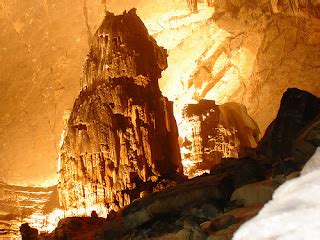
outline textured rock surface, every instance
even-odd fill
[[[62,117],[66,109],[70,109],[79,89],[79,79],[83,59],[88,51],[88,34],[85,22],[86,7],[91,8],[93,15],[88,15],[90,28],[95,28],[103,15],[103,5],[92,1],[85,1],[80,4],[58,0],[52,1],[39,1],[28,0],[21,3],[3,0],[0,5],[0,22],[1,28],[0,37],[1,47],[0,58],[3,63],[0,68],[1,82],[0,99],[2,103],[0,109],[0,142],[1,180],[14,185],[24,184],[44,185],[46,180],[57,179],[56,170],[56,161],[58,150],[58,145],[63,125]]]
[[[250,219],[256,215],[257,215],[259,211],[262,207],[262,205],[259,206],[257,206],[245,208],[239,208],[229,212],[224,215],[222,215],[222,217],[229,216],[228,219],[232,220],[234,220],[229,222],[224,229],[219,230],[217,231],[213,231],[215,230],[210,227],[215,225],[216,219],[213,220],[209,222],[210,224],[208,229],[207,230],[209,236],[208,236],[207,240],[228,240],[232,239],[234,232],[240,227],[242,223]]]
[[[60,220],[56,229],[50,234],[43,234],[38,237],[38,240],[52,239],[63,240],[61,239],[84,240],[91,240],[94,238],[94,234],[105,222],[105,218],[93,217],[84,217],[80,218],[74,217],[71,217]]]
[[[0,67],[0,156],[0,180],[9,184],[20,185],[32,184],[36,186],[47,186],[57,184],[57,166],[56,162],[59,149],[59,142],[63,125],[63,117],[65,110],[71,111],[73,102],[80,90],[79,77],[81,73],[84,59],[89,50],[93,35],[103,19],[106,8],[111,11],[121,13],[126,9],[137,7],[141,16],[145,19],[160,15],[171,9],[187,9],[186,4],[179,7],[177,1],[153,0],[130,1],[126,0],[99,0],[67,1],[62,0],[42,1],[27,0],[22,3],[17,1],[3,0],[0,4],[0,59],[2,63]]]
[[[23,240],[36,240],[38,236],[38,230],[30,227],[27,223],[20,225],[20,231],[22,239]]]
[[[101,25],[98,29],[93,39],[89,54],[88,54],[84,68],[84,74],[82,82],[82,88],[93,86],[105,81],[107,79],[113,79],[121,77],[136,78],[136,85],[146,86],[150,83],[154,89],[156,95],[159,89],[157,80],[161,77],[161,73],[167,66],[167,52],[162,48],[157,46],[156,42],[149,36],[148,31],[140,19],[135,16],[136,9],[131,9],[128,14],[125,13],[119,17],[107,12],[105,17]]]
[[[59,207],[58,193],[56,186],[48,188],[25,187],[10,185],[0,182],[0,239],[14,239],[18,238],[19,232],[19,226],[23,223],[28,223],[31,227],[36,228],[41,231],[44,226],[44,222],[47,220],[44,215]],[[27,226],[25,230],[28,230]]]
[[[193,179],[158,193],[154,193],[148,197],[135,201],[118,214],[118,220],[111,223],[107,223],[97,235],[97,239],[107,239],[113,235],[117,235],[119,239],[123,236],[123,239],[134,239],[145,234],[145,238],[157,236],[162,236],[166,233],[171,232],[177,232],[183,229],[190,229],[176,234],[180,235],[189,234],[193,235],[193,230],[190,231],[191,225],[200,230],[198,225],[202,221],[206,221],[207,217],[201,217],[190,210],[209,202],[220,209],[218,202],[226,200],[220,185],[223,174],[212,176],[206,176]],[[172,228],[168,227],[162,230],[155,228],[149,230],[149,224],[158,221],[156,220],[169,222]],[[122,227],[115,228],[114,225],[115,224]],[[184,210],[188,215],[183,214]]]
[[[307,1],[244,1],[223,0],[215,2],[215,9],[212,17],[202,22],[194,22],[196,27],[189,31],[183,28],[175,28],[177,38],[166,45],[165,39],[171,34],[160,31],[156,38],[164,40],[159,42],[169,49],[169,67],[164,73],[159,85],[171,99],[177,99],[178,106],[182,107],[179,102],[185,103],[191,100],[212,99],[219,105],[228,102],[242,103],[247,107],[249,115],[256,121],[262,133],[275,117],[277,113],[281,97],[288,87],[296,87],[310,92],[316,95],[320,94],[319,70],[320,58],[319,25],[320,20],[314,12],[315,8],[318,4]],[[279,6],[279,12],[273,12],[272,6],[276,2]],[[170,78],[175,75],[178,80],[173,83]],[[204,10],[200,9],[199,13],[205,14]],[[188,21],[186,16],[181,22]],[[170,24],[169,20],[161,25]],[[181,62],[181,56],[185,60]]]
[[[233,201],[237,201],[243,203],[244,207],[249,207],[257,205],[262,205],[266,203],[270,200],[272,199],[272,197],[273,193],[278,186],[276,183],[269,180],[266,181],[249,184],[235,190],[232,195],[230,200]]]
[[[234,233],[240,226],[244,222],[256,215],[264,203],[269,200],[277,185],[272,177],[276,178],[284,174],[276,171],[278,165],[260,159],[258,154],[257,158],[223,159],[221,164],[213,167],[210,175],[203,175],[177,184],[159,192],[152,193],[141,199],[135,201],[118,212],[109,217],[106,222],[100,225],[101,228],[94,233],[85,233],[97,240],[108,239],[222,239],[231,239]],[[290,135],[295,143],[287,150],[291,154],[298,146],[310,152],[310,148],[305,148],[305,143],[319,145],[319,117],[316,117],[299,132],[298,137],[301,141],[296,141],[296,136]],[[317,167],[318,158],[314,158],[306,166],[304,171],[306,172]],[[295,89],[290,95],[292,99],[296,96],[309,96],[309,94]],[[283,179],[289,179],[299,174],[299,171],[291,175],[288,171]],[[284,115],[287,122],[296,117],[288,111],[288,116]],[[287,103],[285,95],[280,109],[291,109],[286,107]],[[60,228],[61,232],[68,231],[70,222],[66,221],[67,225],[63,228]],[[280,139],[288,135],[286,131],[281,131]],[[291,197],[286,193],[286,207]],[[53,239],[54,234],[49,234],[46,239]],[[281,116],[274,124],[283,120]],[[301,169],[302,165],[297,164],[297,168]],[[261,152],[259,154],[268,155],[267,153]],[[75,240],[79,234],[75,233]],[[287,208],[281,207],[281,211]],[[301,191],[306,191],[304,187]],[[80,217],[77,221],[82,221]]]
[[[179,132],[182,139],[181,154],[182,152],[182,160],[185,166],[184,172],[190,177],[201,174],[205,171],[209,171],[213,165],[221,164],[221,158],[234,158],[245,157],[249,151],[248,150],[255,148],[259,139],[259,130],[257,125],[247,113],[245,106],[235,103],[228,103],[218,106],[214,101],[202,100],[197,104],[191,104],[186,106],[184,110],[184,123],[179,126]]]
[[[320,217],[319,191],[318,190],[320,186],[319,176],[320,172],[318,163],[320,162],[320,148],[318,148],[316,152],[308,162],[306,166],[301,173],[301,176],[285,183],[279,187],[273,195],[273,199],[264,206],[257,216],[243,225],[235,234],[233,239],[238,240],[273,239],[313,239],[319,237],[319,223],[314,220]],[[310,169],[310,163],[314,166]]]
[[[282,99],[280,108],[276,118],[268,128],[265,135],[258,144],[257,154],[262,158],[268,159],[269,161],[274,162],[281,160],[287,160],[291,158],[297,162],[305,162],[313,153],[319,143],[316,130],[319,124],[317,119],[320,112],[320,99],[317,97],[307,92],[296,89],[288,89],[284,94]],[[311,138],[314,140],[307,140]],[[301,153],[299,155],[299,148]]]
[[[232,101],[244,104],[262,132],[276,116],[282,93],[290,86],[306,90],[316,95],[320,95],[319,78],[319,4],[315,1],[272,0],[250,1],[219,0],[214,1],[215,8],[208,8],[206,4],[198,3],[198,14],[191,14],[187,7],[187,1],[145,0],[134,1],[120,0],[101,1],[87,0],[80,3],[59,0],[49,1],[37,1],[27,0],[23,2],[3,0],[0,5],[0,20],[1,62],[0,71],[1,75],[0,144],[1,178],[6,181],[17,184],[22,182],[39,184],[56,176],[56,159],[61,131],[63,127],[62,119],[64,111],[71,108],[79,89],[79,76],[83,59],[88,51],[93,33],[103,18],[105,3],[110,10],[122,11],[126,8],[135,6],[143,17],[150,31],[160,45],[169,49],[169,67],[159,82],[164,95],[184,103],[191,99],[213,99],[219,104]]]
[[[94,239],[183,239],[205,239],[209,236],[214,236],[225,235],[230,237],[235,230],[239,227],[242,222],[247,220],[255,215],[262,206],[258,206],[246,208],[238,208],[231,211],[225,211],[223,214],[223,206],[228,202],[229,197],[224,195],[223,183],[223,179],[229,175],[225,171],[214,175],[197,177],[160,192],[151,194],[145,198],[135,201],[118,213],[115,218],[95,226],[90,233],[87,228],[82,227],[78,231],[74,231],[73,219],[79,222],[78,226],[87,226],[88,218],[68,218],[60,221],[58,228],[52,234],[46,235],[44,239],[49,239],[62,240],[64,236],[68,236],[72,239],[78,239],[80,235],[84,239],[93,239],[89,236],[95,236]],[[237,161],[235,161],[239,166],[244,164]]]
[[[60,178],[59,189],[61,204],[67,209],[89,208],[96,204],[107,205],[115,210],[129,204],[143,192],[152,192],[158,181],[164,178],[171,178],[182,171],[178,141],[178,135],[177,128],[173,113],[172,103],[162,96],[157,82],[162,70],[166,68],[166,51],[158,46],[153,38],[149,36],[146,28],[133,9],[128,12],[118,16],[108,13],[94,37],[90,52],[87,58],[84,69],[83,89],[74,104],[68,123],[60,155]]]

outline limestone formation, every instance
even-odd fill
[[[319,68],[320,45],[319,0],[273,0],[253,1],[215,0],[199,1],[213,4],[215,8],[207,8],[206,4],[198,3],[198,14],[187,13],[187,1],[176,1],[156,0],[155,4],[150,4],[150,0],[130,1],[125,0],[109,1],[86,0],[77,5],[70,1],[41,1],[25,0],[22,5],[17,1],[6,1],[0,6],[1,29],[0,40],[3,44],[0,56],[2,64],[1,71],[1,80],[0,137],[1,180],[11,184],[19,184],[23,181],[35,185],[56,177],[56,159],[59,140],[63,125],[62,119],[64,110],[72,107],[73,102],[79,91],[79,73],[81,69],[81,63],[89,49],[87,42],[92,42],[92,32],[99,24],[105,8],[100,2],[106,2],[111,11],[121,11],[135,4],[139,12],[147,22],[149,30],[161,45],[169,49],[169,66],[160,81],[161,89],[164,95],[177,102],[184,100],[186,96],[199,100],[203,98],[214,100],[219,104],[232,101],[244,104],[263,133],[277,113],[282,93],[290,86],[298,87],[316,95],[320,94]]]
[[[158,79],[161,75],[161,71],[167,67],[166,56],[166,51],[157,45],[154,39],[148,35],[148,31],[133,9],[118,16],[108,13],[94,37],[90,52],[85,62],[81,93],[75,102],[68,123],[63,144],[60,155],[60,181],[59,186],[61,203],[66,209],[79,208],[87,209],[95,205],[105,205],[115,210],[131,203],[134,199],[139,198],[141,192],[152,192],[157,183],[162,179],[170,179],[182,171],[178,141],[178,132],[173,113],[172,103],[162,96],[158,84]]]
[[[198,0],[187,0],[188,6],[191,11],[191,12],[196,13],[198,12],[198,8],[197,3],[198,5]]]
[[[114,239],[231,239],[233,234],[243,223],[257,214],[265,202],[271,199],[273,193],[279,183],[269,177],[277,166],[262,160],[261,156],[267,156],[269,148],[261,148],[256,158],[222,159],[221,164],[214,166],[210,175],[205,175],[185,181],[162,191],[151,194],[130,204],[120,211],[112,214],[112,217],[100,225],[100,229],[95,232],[95,240]],[[286,139],[294,142],[289,149],[284,149],[290,154],[298,145],[303,147],[306,143],[319,145],[319,115],[314,118],[309,111],[318,98],[303,91],[296,89],[289,89],[282,99],[281,107],[277,118],[265,136],[277,136],[277,139]],[[292,134],[292,125],[283,123],[294,122],[298,128],[305,126],[297,136]],[[201,112],[204,105],[199,104],[191,113]],[[299,175],[299,171],[286,176],[286,180]],[[45,239],[64,239],[55,237],[55,233],[50,235]],[[301,105],[292,104],[296,99],[300,99]],[[68,224],[64,228],[60,228],[62,233],[68,229]],[[75,236],[81,236],[81,232],[74,232]],[[85,223],[86,219],[80,219],[76,220]],[[308,164],[309,169],[315,164]],[[274,128],[280,124],[282,128]],[[283,126],[287,131],[282,130]],[[296,109],[291,107],[296,105]]]
[[[210,170],[212,166],[220,164],[222,158],[237,158],[246,156],[250,153],[250,149],[256,148],[259,137],[259,129],[257,125],[247,113],[246,109],[243,105],[235,103],[228,103],[217,106],[214,101],[206,100],[202,100],[197,104],[190,104],[185,107],[184,112],[184,123],[179,125],[180,135],[183,139],[182,144],[182,160],[186,166],[185,172],[190,176],[197,175]]]
[[[0,239],[15,239],[23,233],[21,231],[19,235],[20,230],[24,232],[27,236],[35,234],[32,228],[38,227],[39,232],[45,228],[43,221],[43,215],[49,213],[59,207],[58,195],[57,190],[57,186],[47,188],[33,187],[26,187],[10,185],[0,182],[0,219],[1,217],[0,226]]]
[[[94,239],[95,231],[99,230],[105,222],[105,218],[95,217],[68,217],[59,221],[58,225],[54,231],[50,234],[41,234],[37,240],[46,240],[50,239],[58,240],[69,239],[73,239],[90,240]],[[34,240],[36,239],[31,239]]]
[[[281,103],[279,111],[276,118],[267,129],[266,133],[259,143],[257,150],[257,154],[262,158],[272,162],[293,160],[297,163],[304,164],[307,160],[314,152],[318,144],[316,131],[319,125],[320,103],[320,99],[317,97],[305,91],[293,88],[289,88],[284,94]]]

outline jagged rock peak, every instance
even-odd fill
[[[135,9],[118,16],[107,12],[105,19],[95,35],[89,55],[85,62],[83,89],[74,104],[65,133],[63,144],[60,151],[60,175],[59,194],[61,205],[66,209],[90,209],[94,206],[102,206],[116,210],[131,203],[135,199],[159,188],[158,184],[163,180],[171,180],[182,173],[182,168],[178,142],[178,130],[173,114],[173,104],[161,94],[157,80],[161,72],[166,66],[166,53],[164,49],[158,46],[153,38],[149,36],[147,31],[139,17],[135,13]]]
[[[106,11],[106,16],[94,36],[91,48],[86,60],[84,68],[84,75],[82,81],[82,89],[91,85],[106,81],[111,78],[130,77],[137,79],[139,83],[144,85],[151,81],[157,85],[157,81],[161,76],[161,72],[167,68],[167,53],[165,49],[158,46],[156,42],[148,33],[148,31],[141,19],[136,15],[136,8],[117,16],[112,13]]]

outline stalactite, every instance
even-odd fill
[[[190,12],[197,13],[198,11],[198,0],[187,0],[189,9],[192,11]]]

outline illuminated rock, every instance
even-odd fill
[[[152,192],[158,181],[165,178],[171,178],[182,170],[178,141],[178,133],[176,124],[173,114],[173,106],[160,92],[158,82],[162,70],[166,68],[166,51],[157,45],[154,39],[149,36],[146,28],[133,9],[119,16],[108,13],[94,37],[90,52],[86,60],[82,82],[83,89],[74,104],[68,123],[60,155],[60,182],[59,186],[61,203],[66,209],[81,208],[91,211],[93,206],[97,205],[110,207],[115,210],[128,204],[140,196],[141,192]]]
[[[149,83],[153,85],[154,91],[159,91],[157,80],[161,77],[161,72],[167,68],[167,54],[166,50],[158,46],[153,38],[149,36],[147,29],[135,12],[137,10],[133,9],[126,13],[117,17],[108,11],[101,25],[97,31],[93,40],[90,52],[87,56],[86,62],[84,68],[84,76],[82,80],[82,87],[84,88],[94,84],[99,84],[99,82],[104,82],[108,79],[123,77],[134,77],[137,85],[145,86]]]
[[[198,14],[190,14],[185,2],[159,0],[152,5],[149,0],[133,1],[120,0],[116,1],[106,1],[108,9],[122,11],[129,6],[135,5],[145,21],[149,30],[160,44],[169,50],[169,67],[160,82],[163,94],[172,100],[185,98],[184,93],[189,97],[211,99],[220,104],[231,101],[244,104],[262,132],[276,116],[282,93],[290,86],[299,87],[316,95],[320,94],[319,46],[320,42],[319,20],[312,18],[317,11],[319,17],[319,0],[299,1],[298,10],[293,13],[282,11],[282,5],[290,1],[257,1],[213,0],[215,8],[207,8],[206,4],[198,3]],[[0,14],[3,21],[1,39],[4,44],[0,56],[2,64],[1,73],[3,86],[1,95],[0,122],[0,155],[2,181],[13,184],[19,184],[23,181],[37,185],[56,177],[56,148],[63,125],[61,120],[64,110],[70,108],[79,90],[78,80],[82,61],[88,51],[88,43],[104,12],[102,1],[89,0],[76,4],[71,2],[35,1],[27,0],[22,4],[15,2],[1,6]],[[227,1],[241,8],[237,17],[231,18]],[[275,14],[270,3],[276,3],[281,14]],[[304,1],[309,7],[302,7]],[[193,80],[193,72],[198,78]],[[189,82],[194,88],[189,89]]]
[[[57,190],[57,186],[53,186],[48,188],[38,187],[27,187],[10,185],[0,182],[0,239],[16,239],[19,235],[19,226],[24,223],[28,223],[30,227],[23,225],[21,230],[27,234],[33,234],[30,228],[36,228],[40,231],[48,231],[52,222],[44,215],[59,207],[58,195]],[[44,224],[45,221],[48,224]]]
[[[161,89],[170,99],[175,100],[175,113],[178,123],[181,115],[178,111],[186,104],[203,99],[213,100],[219,105],[228,102],[237,102],[245,105],[250,115],[257,123],[262,133],[276,116],[282,95],[289,86],[297,87],[316,95],[320,95],[319,67],[319,53],[320,49],[319,20],[315,17],[320,5],[312,1],[277,0],[273,1],[254,1],[215,0],[214,3],[215,9],[209,14],[210,8],[204,8],[204,4],[198,4],[198,16],[202,18],[202,22],[193,17],[181,15],[159,21],[159,25],[166,26],[166,31],[160,28],[155,36],[157,40],[165,47],[169,49],[169,66],[164,72],[160,83]],[[278,6],[279,14],[272,11],[271,3]],[[177,81],[172,81],[173,75]],[[170,38],[174,32],[174,38]],[[179,27],[182,23],[184,27]]]
[[[88,218],[75,218],[79,231],[70,232],[69,227],[75,226],[73,219],[60,221],[58,229],[44,239],[56,239],[57,233],[61,236],[69,234],[74,234],[82,239],[87,239],[83,236],[95,236],[95,240],[104,239],[174,239],[186,237],[190,238],[197,236],[197,239],[206,239],[204,234],[209,235],[208,239],[231,239],[233,234],[240,226],[244,222],[256,215],[264,203],[270,199],[273,192],[278,185],[278,181],[270,180],[270,175],[276,166],[260,160],[262,152],[258,152],[258,158],[230,158],[222,159],[221,163],[212,167],[210,175],[205,175],[179,183],[159,192],[155,192],[133,202],[118,212],[108,215],[107,221],[102,221],[94,227],[88,229]],[[283,99],[279,114],[283,117],[275,122],[289,122],[299,118],[305,127],[299,132],[298,138],[293,137],[294,143],[291,150],[299,145],[303,147],[305,143],[319,145],[320,115],[313,117],[309,115],[313,100],[317,98],[303,91],[296,89],[289,89]],[[207,109],[214,109],[221,114],[225,111],[210,101],[205,104],[205,101],[193,106],[191,113],[201,115],[200,113]],[[310,173],[315,180],[320,173],[316,172],[319,161],[316,155],[304,168],[301,175]],[[289,111],[291,104],[297,100],[295,114]],[[289,132],[280,130],[278,138],[285,138]],[[284,199],[286,205],[292,196],[286,193],[291,192],[285,188],[284,194],[289,199]],[[286,180],[295,177],[291,174],[286,176]],[[301,194],[299,193],[296,198],[301,202]],[[278,189],[272,198],[277,198]],[[281,205],[281,210],[289,211]],[[306,215],[312,220],[312,214]],[[307,189],[309,196],[310,188],[298,188]],[[300,172],[294,172],[296,177]],[[164,181],[161,184],[170,185]],[[312,198],[316,203],[318,198]],[[306,107],[302,111],[301,106]],[[293,126],[287,126],[289,130]],[[315,188],[310,190],[317,192]],[[212,117],[215,112],[211,111]],[[301,118],[297,116],[305,115]]]
[[[198,12],[198,5],[197,7],[198,0],[187,0],[188,6],[191,11],[191,12],[195,13]]]
[[[185,107],[184,112],[184,116],[185,122],[179,126],[180,134],[183,140],[182,145],[182,161],[185,166],[185,174],[192,176],[197,175],[210,170],[212,166],[220,164],[222,158],[237,158],[246,156],[250,149],[256,148],[259,137],[259,129],[255,122],[250,117],[247,113],[246,109],[243,105],[235,103],[228,103],[218,106],[214,101],[202,100],[197,104],[190,104]]]

